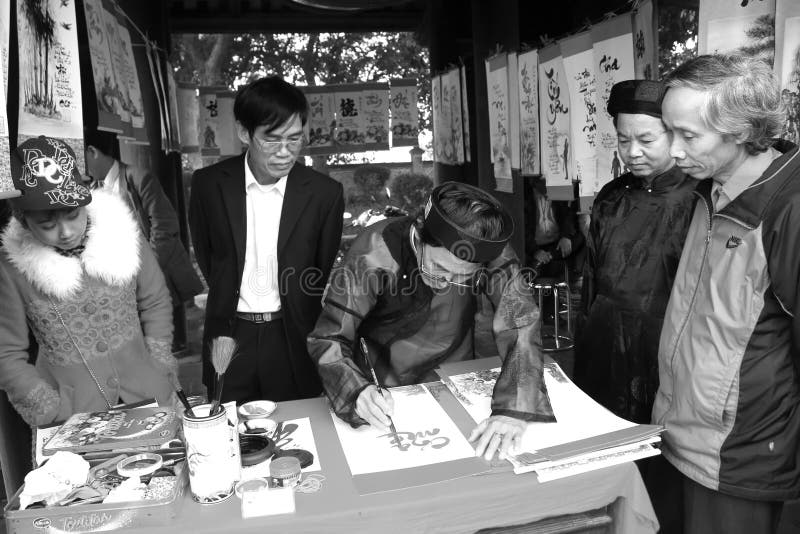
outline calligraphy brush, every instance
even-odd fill
[[[368,348],[365,340],[362,336],[360,339],[360,345],[362,352],[369,367],[374,384],[382,398],[385,398],[382,387],[379,382],[369,355]],[[390,429],[395,439],[398,439],[397,432],[391,416],[385,414],[390,422]]]
[[[171,372],[168,375],[169,379],[172,384],[176,394],[178,398],[183,405],[186,411],[186,414],[192,417],[196,417],[193,411],[191,406],[188,401],[187,397],[175,373]]]
[[[209,415],[213,415],[220,406],[224,380],[224,376],[237,350],[237,343],[233,338],[225,336],[218,336],[212,340],[211,353],[211,361],[216,373],[216,380],[214,390],[214,397]]]

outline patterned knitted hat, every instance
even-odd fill
[[[76,157],[72,149],[61,140],[44,136],[24,141],[11,156],[11,167],[14,186],[22,192],[22,196],[12,200],[14,205],[22,210],[50,210],[79,207],[89,204],[92,198],[89,189],[82,185],[82,180],[76,165]]]

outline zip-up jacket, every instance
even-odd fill
[[[800,496],[800,312],[800,156],[797,147],[784,143],[779,149],[784,155],[773,161],[764,174],[717,214],[710,199],[712,180],[701,181],[696,192],[700,197],[688,233],[665,316],[659,347],[659,387],[653,411],[654,422],[665,426],[663,454],[685,476],[707,487],[731,495],[755,500],[782,501]]]

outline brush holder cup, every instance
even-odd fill
[[[239,437],[235,427],[229,422],[225,406],[221,406],[214,414],[209,415],[210,403],[193,407],[195,418],[183,412],[183,425],[186,444],[190,487],[193,499],[202,504],[211,504],[223,501],[234,493],[235,483],[239,480],[241,467],[240,460]]]

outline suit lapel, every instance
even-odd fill
[[[231,164],[224,169],[225,174],[219,182],[219,186],[231,229],[240,274],[245,264],[246,237],[247,226],[246,199],[244,185],[245,181],[244,172],[244,156],[232,158]]]
[[[278,254],[280,255],[293,231],[311,197],[310,178],[308,174],[304,172],[302,166],[295,164],[287,177],[287,181],[283,203],[278,238]]]

